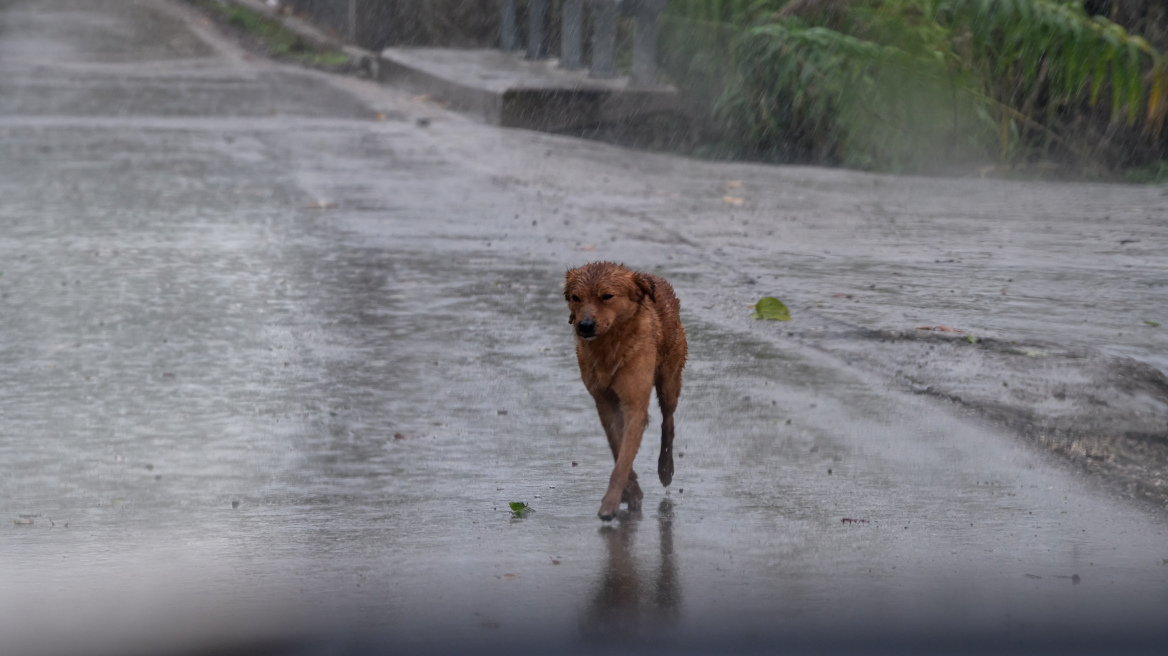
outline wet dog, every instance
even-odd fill
[[[567,271],[564,293],[570,312],[569,322],[575,327],[577,356],[583,383],[593,397],[615,461],[615,465],[598,514],[605,522],[615,517],[622,502],[627,502],[629,511],[639,510],[643,496],[632,467],[648,418],[651,391],[655,387],[663,417],[658,472],[662,485],[670,485],[674,471],[673,453],[674,427],[673,416],[681,390],[683,369],[687,355],[687,342],[679,314],[680,304],[670,284],[658,276],[637,272],[615,263],[597,262]]]

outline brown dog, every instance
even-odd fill
[[[569,322],[575,327],[577,356],[583,382],[593,397],[615,461],[615,466],[598,514],[605,522],[615,517],[623,500],[630,510],[639,510],[643,496],[632,468],[647,421],[651,391],[655,385],[663,419],[658,472],[662,485],[669,486],[674,472],[672,446],[674,435],[673,414],[676,408],[682,385],[681,373],[687,357],[686,336],[679,317],[679,302],[668,282],[658,276],[637,272],[611,262],[597,262],[567,271],[564,294],[570,309]]]

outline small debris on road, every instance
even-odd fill
[[[780,301],[773,297],[768,297],[761,298],[753,307],[754,311],[750,316],[755,319],[786,321],[790,321],[790,316],[788,308]]]

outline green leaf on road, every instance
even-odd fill
[[[979,340],[977,337],[970,335],[965,338],[968,342],[972,344],[976,344]]]
[[[772,297],[764,297],[754,305],[755,310],[750,316],[755,319],[761,319],[785,321],[790,321],[790,315],[786,306],[778,300]]]
[[[1144,323],[1152,327],[1158,327],[1161,325],[1159,322],[1151,320],[1145,320]]]
[[[510,502],[509,505],[512,511],[516,517],[522,517],[534,510],[524,502]]]

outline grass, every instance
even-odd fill
[[[192,4],[206,12],[219,22],[235,27],[251,35],[262,45],[266,54],[277,58],[289,60],[308,66],[318,68],[334,69],[346,66],[350,63],[349,56],[339,50],[318,48],[299,35],[285,28],[282,24],[248,8],[221,0],[189,0]]]

